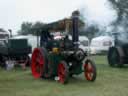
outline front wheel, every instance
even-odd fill
[[[58,74],[59,80],[58,81],[63,84],[67,83],[68,81],[69,76],[69,72],[67,64],[65,61],[61,61],[58,65]]]
[[[85,78],[89,81],[95,81],[96,79],[96,75],[97,75],[96,71],[96,67],[93,61],[89,60],[86,60],[84,66],[84,72]]]

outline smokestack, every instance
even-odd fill
[[[12,37],[12,30],[10,29],[7,30],[10,32],[10,37]]]
[[[119,45],[119,38],[118,40],[119,33],[115,33],[117,32],[113,33],[114,37],[114,45],[117,46]]]
[[[72,14],[72,28],[73,34],[72,32],[72,37],[74,48],[78,48],[79,44],[78,45],[79,37],[78,29],[79,15],[80,15],[79,11],[74,11]]]

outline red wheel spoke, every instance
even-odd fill
[[[88,80],[91,80],[92,78],[92,74],[88,73],[87,74]]]
[[[62,68],[60,68],[62,76],[65,75],[65,70],[62,64],[61,67]]]
[[[89,68],[91,69],[87,69],[89,73],[92,73],[93,72],[93,68]]]
[[[93,69],[91,65],[89,63],[86,69],[88,73],[93,73]]]
[[[34,61],[36,61],[36,63],[40,63],[40,59],[38,58]]]

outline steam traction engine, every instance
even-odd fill
[[[127,38],[128,34],[128,33],[114,33],[113,34],[115,38],[115,45],[109,48],[108,55],[108,62],[110,66],[115,67],[121,67],[125,64],[128,64],[128,41],[127,43],[128,39],[128,36]],[[125,36],[120,36],[123,34],[124,35],[125,34]]]
[[[87,58],[87,54],[81,49],[79,49],[79,43],[78,45],[79,38],[78,33],[79,19],[79,13],[80,12],[76,11],[72,14],[72,18],[69,20],[68,24],[64,22],[67,22],[67,19],[60,21],[52,23],[46,25],[44,29],[46,28],[50,30],[61,30],[67,28],[67,24],[69,29],[69,26],[72,26],[72,39],[71,41],[68,37],[68,34],[64,35],[62,31],[62,34],[60,39],[56,39],[53,35],[51,40],[48,40],[46,44],[42,41],[43,42],[39,48],[35,48],[32,54],[32,62],[31,67],[32,75],[36,78],[56,78],[60,83],[64,84],[68,82],[69,77],[73,75],[77,75],[83,72],[84,72],[85,76],[88,81],[95,81],[96,77],[96,68],[94,62]],[[47,33],[46,31],[43,32]]]

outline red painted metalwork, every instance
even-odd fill
[[[40,78],[43,74],[44,60],[43,54],[40,48],[35,48],[32,55],[32,62],[31,66],[32,74],[35,78]]]
[[[67,82],[68,78],[68,71],[67,66],[65,62],[61,62],[58,66],[58,72],[59,82],[63,84]]]
[[[93,81],[93,80],[95,73],[95,69],[93,65],[92,67],[92,62],[88,61],[84,64],[84,69],[85,71],[84,72],[85,76],[88,81]]]

